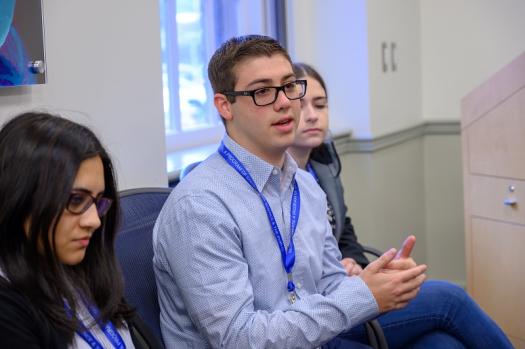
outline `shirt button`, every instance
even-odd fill
[[[277,169],[273,169],[272,172],[273,175],[278,175],[278,170]]]

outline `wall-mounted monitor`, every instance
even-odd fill
[[[23,85],[42,84],[46,82],[45,65],[44,38],[42,8],[42,4],[41,0],[0,0],[0,87],[17,86]]]

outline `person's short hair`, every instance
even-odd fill
[[[310,77],[318,81],[325,92],[325,93],[328,99],[328,92],[324,80],[317,70],[310,65],[305,63],[299,62],[297,62],[292,65],[294,73],[298,79],[309,77]]]
[[[270,37],[261,35],[245,35],[247,36],[234,37],[222,44],[215,52],[211,58],[208,67],[208,76],[214,93],[233,91],[238,78],[234,73],[234,69],[237,64],[249,58],[265,56],[270,57],[275,54],[280,54],[286,58],[292,64],[290,57],[286,50],[280,45],[278,41]],[[228,100],[232,103],[236,101],[234,96],[227,96]]]
[[[61,117],[41,112],[28,112],[15,117],[2,126],[0,133],[0,267],[8,281],[7,285],[26,296],[36,308],[43,312],[58,330],[67,335],[69,340],[73,338],[76,326],[75,304],[77,297],[72,292],[72,286],[95,302],[104,321],[131,317],[131,310],[123,302],[123,285],[113,246],[116,233],[119,210],[119,204],[112,162],[108,154],[92,131],[86,127]],[[112,199],[113,203],[105,216],[101,218],[101,226],[93,233],[84,258],[78,265],[70,266],[62,265],[53,251],[57,224],[67,205],[78,170],[83,160],[99,156],[103,164],[105,187],[104,196]],[[71,314],[63,308],[65,300],[71,306]],[[6,282],[0,277],[1,283]]]

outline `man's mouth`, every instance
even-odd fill
[[[291,118],[285,118],[287,119],[283,119],[273,124],[274,125],[286,125],[292,122],[293,119]]]

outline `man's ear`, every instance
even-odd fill
[[[227,98],[224,94],[218,93],[217,92],[214,96],[214,104],[217,110],[221,116],[225,121],[229,121],[233,119],[233,117],[231,109],[231,102],[229,102]]]

